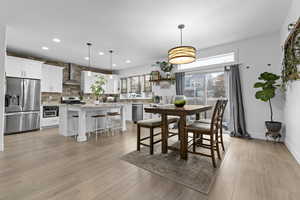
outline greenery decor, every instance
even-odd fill
[[[171,72],[174,66],[172,66],[174,65],[165,61],[159,62],[158,60],[157,64],[161,67],[159,68],[164,72]]]
[[[282,72],[282,85],[284,89],[286,85],[289,81],[298,80],[300,79],[300,77],[297,66],[300,65],[300,19],[295,25],[285,44],[284,51],[283,69]]]
[[[95,76],[96,78],[96,80],[94,84],[92,84],[91,88],[92,92],[95,96],[98,102],[100,96],[104,94],[105,91],[103,87],[105,85],[106,81],[107,80],[103,77],[105,76],[101,76],[97,75]]]
[[[277,84],[278,79],[280,79],[280,76],[277,75],[272,73],[267,72],[263,72],[265,73],[259,74],[261,75],[257,78],[261,81],[254,84],[254,88],[259,88],[262,90],[257,91],[255,95],[256,99],[258,99],[265,102],[269,102],[271,117],[271,122],[273,122],[273,111],[272,107],[271,100],[275,95],[275,91],[279,86],[280,88],[280,84]]]

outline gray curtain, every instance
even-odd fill
[[[178,72],[180,73],[175,73],[176,83],[176,95],[183,95],[184,91],[185,77],[185,73],[183,72]]]
[[[231,136],[241,137],[245,137],[249,138],[250,136],[248,133],[246,129],[246,125],[245,118],[243,101],[242,92],[241,82],[240,78],[239,65],[235,64],[237,65],[226,66],[224,70],[228,73],[229,85],[229,90],[230,112],[230,123],[229,127],[231,132]]]

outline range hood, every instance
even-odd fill
[[[68,66],[68,77],[66,81],[64,81],[64,85],[70,85],[79,86],[80,84],[79,80],[76,80],[76,73],[74,68],[77,67],[73,65],[75,64],[69,63]]]

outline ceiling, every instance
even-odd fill
[[[88,61],[84,59],[87,55],[86,41],[93,42],[91,62],[93,67],[110,69],[108,51],[112,48],[115,52],[113,61],[116,65],[115,69],[120,69],[148,64],[166,57],[169,49],[179,44],[180,35],[176,25],[183,23],[187,26],[183,32],[183,44],[192,45],[199,49],[226,43],[272,32],[278,31],[283,22],[290,4],[291,0],[209,0],[191,0],[185,1],[171,0],[69,0],[0,0],[0,23],[8,26],[7,38],[8,50],[61,61],[87,65]],[[62,41],[58,43],[53,42],[52,38],[58,38]],[[42,50],[41,46],[47,46],[50,50]],[[124,63],[129,59],[132,63]],[[102,56],[97,53],[104,52]]]

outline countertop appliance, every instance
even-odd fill
[[[66,104],[85,104],[85,102],[82,102],[80,99],[80,97],[72,96],[63,96],[61,99],[61,103]]]
[[[40,80],[34,79],[17,78],[11,77],[7,77],[6,80],[5,110],[5,135],[10,134],[28,131],[35,130],[40,128]]]
[[[139,120],[143,120],[143,104],[132,104],[132,121],[135,123],[139,121]]]
[[[59,106],[43,106],[43,118],[49,118],[58,117],[59,115]]]

